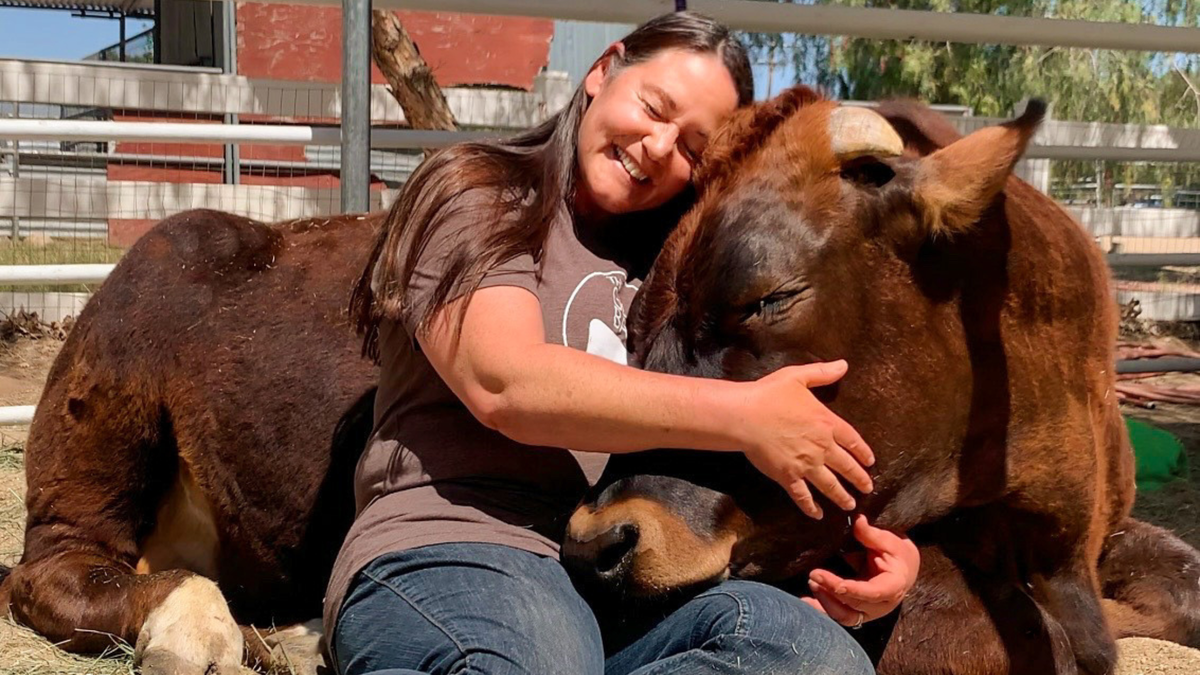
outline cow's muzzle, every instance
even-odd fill
[[[604,500],[602,505],[586,504],[579,507],[569,520],[561,553],[562,562],[580,587],[588,593],[607,593],[628,598],[652,598],[697,585],[721,580],[728,575],[732,548],[739,537],[739,525],[748,521],[739,512],[722,519],[726,526],[708,534],[698,534],[686,521],[684,516],[658,501],[644,496],[626,496],[615,500]]]
[[[606,587],[614,590],[622,588],[625,576],[632,570],[634,554],[639,540],[639,530],[637,524],[630,522],[619,522],[597,532],[584,533],[568,531],[561,553],[563,563],[574,578],[586,585]]]

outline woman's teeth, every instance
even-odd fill
[[[625,152],[618,147],[614,146],[615,151],[618,158],[626,170],[636,181],[643,182],[647,181],[648,177],[643,173]]]

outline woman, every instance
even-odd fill
[[[355,473],[358,516],[340,552],[326,600],[327,633],[340,672],[577,674],[686,672],[867,673],[871,665],[847,633],[816,609],[851,627],[892,610],[915,578],[916,552],[910,543],[860,522],[855,530],[873,554],[867,579],[849,582],[818,570],[808,604],[766,585],[733,580],[706,591],[607,660],[596,620],[555,558],[566,516],[603,467],[605,453],[674,447],[743,452],[758,468],[785,487],[804,511],[820,518],[810,484],[847,510],[855,503],[837,476],[868,492],[871,451],[852,428],[819,404],[807,388],[833,383],[846,371],[844,362],[787,368],[752,384],[712,381],[643,372],[624,366],[625,308],[667,230],[691,202],[690,171],[723,118],[753,99],[750,69],[744,50],[725,28],[702,16],[680,13],[653,19],[613,46],[596,62],[567,108],[543,125],[507,143],[457,145],[427,160],[412,177],[389,215],[353,297],[352,311],[382,369],[373,435]]]

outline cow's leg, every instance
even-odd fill
[[[1080,672],[1084,675],[1109,675],[1115,671],[1117,659],[1116,643],[1108,627],[1102,607],[1096,564],[1100,546],[1092,543],[1090,533],[1083,529],[1090,520],[1082,513],[1032,513],[1000,508],[998,515],[1008,524],[1006,539],[1013,549],[1020,574],[1028,582],[1030,594],[1045,611],[1061,624],[1070,642]],[[998,522],[994,521],[997,532],[1004,531]],[[1085,499],[1075,506],[1085,505]]]
[[[1109,675],[1115,671],[1117,656],[1116,643],[1109,630],[1102,607],[1096,564],[1102,547],[1103,529],[1098,523],[1093,495],[1081,486],[1088,485],[1088,473],[1067,463],[1060,472],[1034,471],[1033,482],[1011,484],[1007,503],[984,507],[976,510],[984,518],[975,524],[977,532],[985,533],[997,548],[996,559],[1010,561],[1016,574],[1027,583],[1031,598],[1062,626],[1070,642],[1081,675]],[[1046,473],[1055,479],[1046,481]]]
[[[1061,623],[1069,639],[1081,673],[1088,675],[1109,675],[1114,672],[1117,659],[1116,645],[1108,629],[1097,589],[1095,573],[1086,560],[1076,560],[1051,575],[1033,574],[1032,581],[1035,596],[1051,615]]]
[[[160,603],[149,612],[137,638],[134,659],[144,675],[233,675],[239,672],[243,659],[243,637],[230,612],[223,596],[213,581],[198,575],[192,575],[181,583]]]
[[[1107,538],[1099,569],[1105,613],[1115,637],[1148,637],[1171,641],[1191,647],[1200,647],[1200,552],[1165,530],[1128,517],[1117,530]]]
[[[893,628],[883,620],[867,624],[860,633],[864,647],[876,662],[879,675],[944,675],[948,673],[968,673],[972,675],[1075,675],[1077,670],[1069,642],[1061,625],[1044,611],[1020,585],[995,574],[985,574],[952,560],[936,545],[921,545],[921,571],[916,584],[900,608]]]
[[[46,559],[17,565],[6,582],[13,617],[67,650],[77,652],[100,652],[122,642],[134,646],[134,659],[145,675],[221,675],[237,673],[243,659],[243,639],[215,582],[182,569],[146,575],[133,574],[126,565],[94,553],[66,552]]]
[[[204,577],[181,569],[145,567],[140,545],[155,529],[159,508],[173,491],[181,466],[163,407],[119,383],[131,379],[93,370],[104,359],[89,358],[86,347],[91,333],[76,328],[64,348],[37,411],[26,452],[27,518],[24,556],[0,588],[0,601],[5,601],[15,619],[72,652],[97,652],[112,646],[115,639],[134,646],[137,659],[146,675],[211,675],[237,672],[243,656],[243,638],[216,583]],[[134,382],[150,390],[151,384]]]

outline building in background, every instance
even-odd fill
[[[341,14],[339,7],[188,0],[0,0],[0,6],[58,9],[89,17],[111,17],[123,26],[128,18],[152,18],[154,26],[86,57],[92,65],[0,61],[0,115],[147,122],[337,125],[340,112]],[[339,148],[330,146],[234,145],[116,141],[97,144],[24,144],[8,157],[8,166],[14,191],[28,190],[30,178],[45,178],[44,183],[10,199],[13,203],[47,201],[40,217],[28,213],[10,218],[14,232],[41,230],[54,235],[105,237],[114,244],[128,245],[166,213],[203,204],[265,219],[337,211]],[[551,72],[551,45],[556,29],[554,20],[421,12],[398,12],[465,128],[517,129],[534,124],[565,102],[571,87],[566,77]],[[417,152],[373,150],[372,186],[382,207],[387,189],[399,187],[422,158]],[[375,126],[404,126],[402,112],[386,91],[382,74],[372,66],[372,121]],[[78,193],[78,187],[106,193],[71,214],[56,206],[55,191]],[[3,189],[0,185],[0,229],[5,219]],[[252,187],[301,189],[267,193]]]

